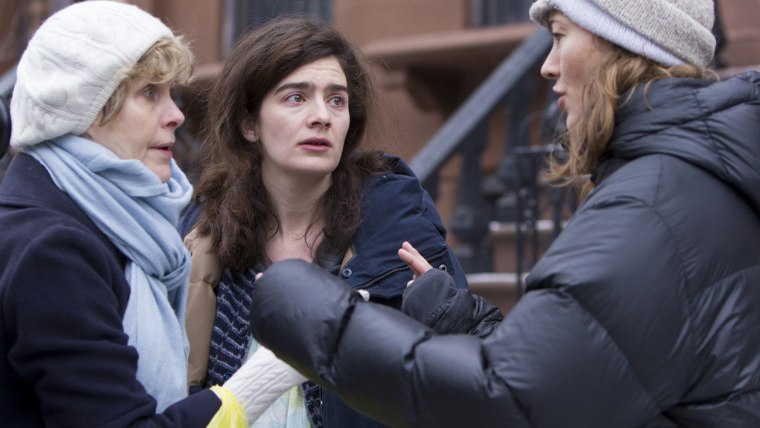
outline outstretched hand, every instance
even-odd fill
[[[398,251],[398,254],[401,260],[409,266],[413,273],[413,279],[407,283],[407,287],[411,286],[414,280],[426,272],[432,269],[432,267],[427,261],[409,242],[405,241],[402,246]]]

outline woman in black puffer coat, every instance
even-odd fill
[[[712,0],[633,2],[621,0],[538,0],[531,9],[531,18],[553,31],[554,44],[541,73],[554,81],[560,109],[567,114],[569,162],[553,167],[553,177],[588,185],[587,199],[529,275],[526,294],[501,323],[483,300],[449,287],[447,277],[426,266],[409,246],[399,252],[420,276],[405,294],[404,311],[423,323],[365,302],[328,275],[294,260],[275,265],[266,272],[254,290],[254,336],[300,372],[335,391],[356,409],[394,426],[629,427],[760,427],[760,144],[760,73],[750,72],[716,83],[705,70],[714,52]]]

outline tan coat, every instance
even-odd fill
[[[185,237],[184,242],[191,254],[191,269],[189,279],[188,299],[185,323],[190,347],[188,370],[188,385],[203,385],[206,378],[211,339],[216,311],[216,298],[215,289],[220,281],[222,269],[217,256],[212,250],[212,241],[210,236],[199,237],[197,228],[193,228]]]

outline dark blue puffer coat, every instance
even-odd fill
[[[687,79],[668,79],[651,84],[645,97],[641,90],[619,110],[618,123],[609,149],[594,176],[597,186],[529,276],[527,293],[506,318],[487,333],[474,335],[440,334],[413,319],[357,299],[345,286],[294,261],[272,266],[254,290],[254,336],[295,367],[339,394],[352,406],[394,426],[455,427],[467,426],[554,427],[760,427],[760,74],[752,72],[716,83]],[[448,308],[451,317],[469,317],[477,326],[479,312]]]

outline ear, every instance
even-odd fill
[[[252,117],[247,117],[240,122],[240,128],[241,132],[245,139],[251,142],[255,142],[258,141],[258,137],[255,128]]]

